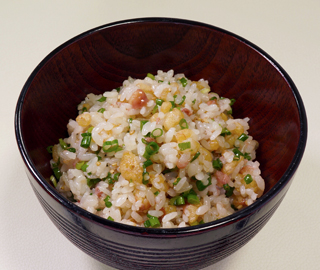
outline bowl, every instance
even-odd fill
[[[222,29],[203,23],[179,19],[165,18],[141,18],[107,24],[88,31],[69,40],[50,53],[35,69],[27,80],[18,99],[15,116],[15,129],[17,142],[31,186],[44,210],[55,225],[69,240],[86,253],[101,262],[119,269],[199,269],[214,263],[228,256],[240,248],[256,235],[269,220],[280,204],[287,192],[303,156],[307,138],[307,120],[303,102],[295,85],[283,68],[265,52],[245,39]],[[250,133],[260,144],[257,156],[266,186],[264,195],[251,205],[227,217],[212,222],[184,228],[160,229],[135,227],[114,222],[100,217],[83,210],[60,195],[50,183],[49,179],[52,172],[49,162],[50,157],[45,147],[57,142],[59,138],[66,137],[66,124],[77,115],[77,106],[89,92],[97,94],[119,87],[127,77],[144,78],[148,72],[153,73],[160,69],[165,71],[172,69],[177,73],[183,73],[192,80],[207,79],[212,89],[220,95],[237,100],[233,108],[235,117],[250,117]]]

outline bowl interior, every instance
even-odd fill
[[[23,89],[23,96],[20,100],[21,112],[20,124],[22,140],[31,160],[39,173],[47,180],[52,173],[49,163],[50,157],[46,150],[47,146],[57,143],[58,139],[67,136],[66,127],[69,120],[77,116],[77,105],[90,93],[102,93],[117,87],[129,76],[136,78],[144,78],[148,72],[153,73],[160,69],[165,71],[172,69],[177,73],[183,73],[190,79],[197,80],[204,78],[208,80],[212,90],[222,96],[236,99],[233,109],[235,118],[250,117],[250,134],[261,143],[256,156],[261,165],[262,175],[266,182],[267,193],[287,171],[299,146],[300,130],[300,117],[295,95],[292,90],[293,85],[277,66],[260,50],[248,42],[223,30],[201,24],[175,20],[146,20],[108,25],[85,33],[67,42],[48,55],[31,75]]]

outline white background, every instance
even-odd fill
[[[53,225],[42,209],[35,196],[27,179],[16,143],[14,131],[14,112],[17,99],[26,80],[38,63],[49,53],[63,42],[89,29],[118,20],[142,17],[174,17],[195,20],[214,25],[235,33],[249,40],[270,54],[288,73],[295,83],[300,92],[308,114],[309,132],[308,144],[302,162],[286,197],[270,221],[254,239],[234,254],[206,270],[213,269],[261,270],[268,269],[320,269],[320,206],[320,181],[319,112],[320,92],[319,87],[320,63],[320,0],[274,0],[262,1],[248,0],[236,1],[226,0],[216,1],[164,0],[160,1],[144,0],[104,0],[73,0],[35,1],[0,0],[0,132],[0,179],[1,183],[0,196],[0,269],[48,269],[108,270],[112,269],[92,259],[70,243]]]

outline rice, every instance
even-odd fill
[[[211,90],[206,80],[192,81],[186,78],[184,74],[174,74],[173,69],[166,72],[159,70],[155,76],[150,74],[142,80],[129,77],[119,88],[99,95],[89,94],[78,106],[79,114],[76,119],[71,119],[67,126],[69,137],[62,139],[52,147],[52,159],[50,163],[54,173],[51,179],[58,192],[85,210],[110,220],[134,226],[160,228],[170,228],[191,226],[216,220],[227,216],[255,202],[264,192],[265,184],[260,171],[258,161],[254,161],[258,144],[249,133],[249,118],[237,119],[232,118],[232,109],[233,99],[223,98]]]

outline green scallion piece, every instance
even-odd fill
[[[246,184],[250,184],[253,180],[252,176],[249,174],[247,174],[244,178],[244,180]]]
[[[132,123],[133,119],[132,118],[128,118],[128,122],[131,123]]]
[[[156,138],[157,138],[163,135],[163,129],[159,128],[154,129],[151,133],[151,137]]]
[[[119,87],[118,87],[114,89],[118,92],[120,92],[121,88]]]
[[[164,81],[162,80],[158,80],[158,83],[162,83]]]
[[[69,148],[67,149],[69,152],[76,153],[76,149],[74,148]]]
[[[155,105],[152,111],[152,114],[155,114],[158,110],[158,106],[156,105]]]
[[[156,99],[156,105],[161,106],[163,104],[164,100],[160,99]]]
[[[223,165],[223,164],[219,158],[216,158],[218,159],[212,161],[213,168],[220,171],[222,169]]]
[[[48,153],[52,154],[52,152],[53,146],[51,145],[52,146],[48,146],[46,149]]]
[[[146,168],[144,168],[142,175],[142,182],[145,186],[146,185],[149,183],[149,174],[146,170]]]
[[[142,131],[143,126],[148,122],[150,121],[146,120],[141,120],[140,123],[140,130]]]
[[[191,160],[190,163],[197,159],[200,155],[200,152],[197,152]]]
[[[214,96],[215,97],[210,98],[210,100],[214,100],[218,98]]]
[[[188,84],[187,79],[183,77],[184,78],[182,78],[179,80],[184,88],[187,84]]]
[[[246,153],[242,156],[244,156],[244,158],[250,161],[251,159],[251,157],[249,153]]]
[[[227,128],[223,128],[220,135],[224,137],[224,136],[229,135],[231,135],[231,133]]]
[[[103,113],[105,110],[105,108],[101,108],[97,111],[100,113]]]
[[[235,188],[236,187],[231,187],[227,184],[224,184],[223,187],[224,188],[226,192],[225,193],[226,197],[231,197],[233,193],[233,191]]]
[[[193,106],[196,102],[196,99],[195,98],[192,102]]]
[[[156,196],[161,192],[157,191],[155,192],[154,193],[155,197]]]
[[[184,118],[180,120],[179,124],[181,129],[188,129],[188,124],[186,120],[186,118],[185,120]]]
[[[99,182],[102,180],[99,178],[87,178],[87,185],[91,188]]]
[[[144,226],[147,228],[149,228],[151,225],[149,219],[148,219],[144,222]]]
[[[235,148],[232,150],[234,154],[234,156],[233,160],[238,161],[236,160],[240,160],[240,157],[245,155],[239,150],[240,149]]]
[[[114,152],[118,152],[118,151],[122,150],[122,146],[121,148],[118,144],[118,140],[116,139],[112,141],[107,141],[103,143],[102,150],[106,153]]]
[[[88,165],[89,166],[86,162],[81,166],[81,170],[84,172],[88,171],[87,170]]]
[[[200,200],[198,196],[194,194],[190,194],[190,192],[187,196],[187,199],[188,203],[193,204],[195,205],[200,203]]]
[[[50,180],[53,184],[55,188],[57,186],[57,182],[56,178],[52,175],[50,176]]]
[[[245,141],[250,137],[246,134],[242,133],[237,139],[244,142]]]
[[[62,173],[58,167],[55,167],[51,170],[53,170],[54,176],[55,177],[58,182],[59,180],[62,175]]]
[[[102,102],[106,101],[107,98],[103,96],[101,98],[96,101]]]
[[[62,149],[66,150],[70,145],[68,145],[61,137],[59,140],[59,143],[62,148]]]
[[[178,102],[178,105],[182,105],[184,102],[186,98],[185,94],[182,98],[182,100],[179,104]]]
[[[104,200],[105,204],[105,205],[108,209],[109,208],[113,205],[112,204],[109,200],[110,200],[110,196],[108,194]]]
[[[147,216],[149,218],[150,226],[154,228],[160,227],[161,225],[159,219],[157,217],[149,215],[148,213]]]
[[[148,77],[152,79],[153,80],[155,80],[155,76],[153,74],[149,73],[148,72],[147,77]]]
[[[86,133],[82,133],[81,136],[83,137],[81,142],[80,146],[84,148],[89,148],[91,141],[91,132],[93,128],[94,127],[92,127],[88,129]]]
[[[191,142],[183,142],[178,144],[180,151],[184,151],[184,150],[192,148],[191,147]]]
[[[183,205],[185,204],[185,200],[183,196],[176,196],[174,197],[169,200],[169,204],[172,205],[178,206]]]
[[[155,142],[151,142],[146,145],[145,152],[143,156],[147,159],[149,159],[150,156],[155,154],[158,153],[159,149],[159,145]]]
[[[181,179],[179,176],[173,183],[173,185],[177,185]]]
[[[230,106],[232,106],[235,102],[237,100],[233,99],[230,99]]]
[[[154,163],[150,160],[146,160],[143,164],[143,168],[147,168],[149,166],[153,164]]]
[[[111,221],[115,221],[114,220],[110,215],[107,219]]]
[[[212,184],[211,178],[210,174],[208,178],[207,181],[208,179],[208,184],[206,185],[204,185],[202,181],[198,180],[196,181],[196,185],[199,191],[202,191],[206,188]]]

